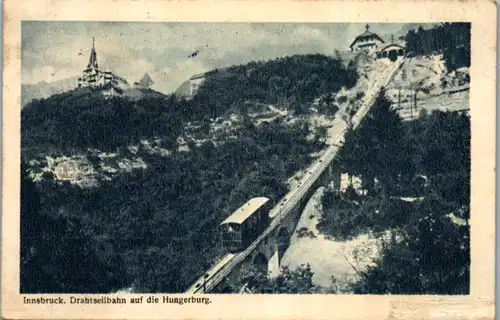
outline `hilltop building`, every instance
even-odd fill
[[[403,46],[393,43],[386,46],[377,53],[377,58],[380,59],[389,59],[389,60],[394,62],[405,54],[405,49]]]
[[[89,61],[86,68],[82,71],[82,77],[78,78],[78,87],[98,87],[103,86],[112,82],[115,76],[112,72],[108,70],[108,69],[104,71],[99,68],[97,60],[97,56],[95,46],[95,38],[93,38],[93,43],[90,54]]]
[[[385,41],[381,37],[375,33],[369,31],[369,27],[368,23],[365,27],[366,31],[356,37],[350,46],[350,50],[353,52],[363,52],[374,57],[378,59],[385,59],[389,60],[393,62],[405,55],[405,48],[400,45],[395,43],[394,36],[391,36],[391,44],[385,45]]]
[[[189,92],[188,97],[193,97],[197,92],[205,80],[206,80],[207,76],[215,74],[221,72],[223,73],[228,71],[231,68],[222,68],[220,69],[216,69],[203,73],[193,75],[189,80]]]
[[[366,31],[357,36],[353,41],[350,46],[350,50],[353,52],[358,52],[362,51],[370,55],[374,54],[378,51],[380,46],[385,43],[381,37],[375,33],[369,31],[369,26],[368,23],[365,27]]]
[[[199,73],[201,74],[196,74],[191,77],[189,83],[189,96],[194,96],[199,89],[201,85],[204,81],[206,77],[206,73]]]

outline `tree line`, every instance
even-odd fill
[[[442,53],[448,72],[463,67],[470,67],[471,42],[470,23],[442,23],[430,29],[424,29],[420,27],[416,30],[410,30],[404,37],[407,52],[412,52],[419,55],[428,55],[438,53]]]

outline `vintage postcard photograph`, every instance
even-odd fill
[[[354,18],[333,12],[330,19],[314,19],[313,11],[334,10],[338,2],[327,2],[301,15],[300,3],[290,7],[292,17],[255,19],[250,12],[247,19],[227,14],[202,16],[202,3],[198,3],[199,17],[173,18],[154,8],[182,8],[182,3],[159,3],[136,15],[137,3],[123,1],[127,18],[112,15],[118,3],[109,1],[107,12],[78,18],[57,9],[46,18],[36,18],[33,8],[10,3],[5,14],[12,13],[11,36],[4,34],[4,142],[4,178],[3,206],[2,294],[6,318],[121,318],[268,319],[370,318],[415,319],[493,319],[494,253],[495,70],[496,38],[493,14],[483,21],[479,14],[495,7],[479,1],[475,15],[459,9],[410,20],[402,19],[418,6],[410,2],[394,7],[395,19],[382,10],[355,17],[356,8],[374,8],[376,3],[341,4]],[[249,3],[232,3],[243,16]],[[454,3],[468,9],[474,3]],[[61,1],[66,10],[74,1]]]

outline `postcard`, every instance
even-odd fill
[[[494,319],[496,8],[492,1],[116,1],[6,1],[4,8],[3,117],[2,313],[5,319]]]

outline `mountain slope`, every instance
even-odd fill
[[[28,103],[35,99],[47,98],[52,95],[60,93],[71,90],[77,87],[78,81],[78,76],[69,78],[53,82],[47,82],[43,81],[35,84],[21,84],[21,102],[22,108]]]
[[[34,84],[21,84],[21,102],[22,108],[35,99],[40,99],[47,98],[53,95],[62,93],[70,91],[74,89],[78,88],[78,76],[68,78],[52,82],[48,82],[44,81]],[[115,75],[111,85],[118,90],[126,90],[131,88],[126,79]]]

